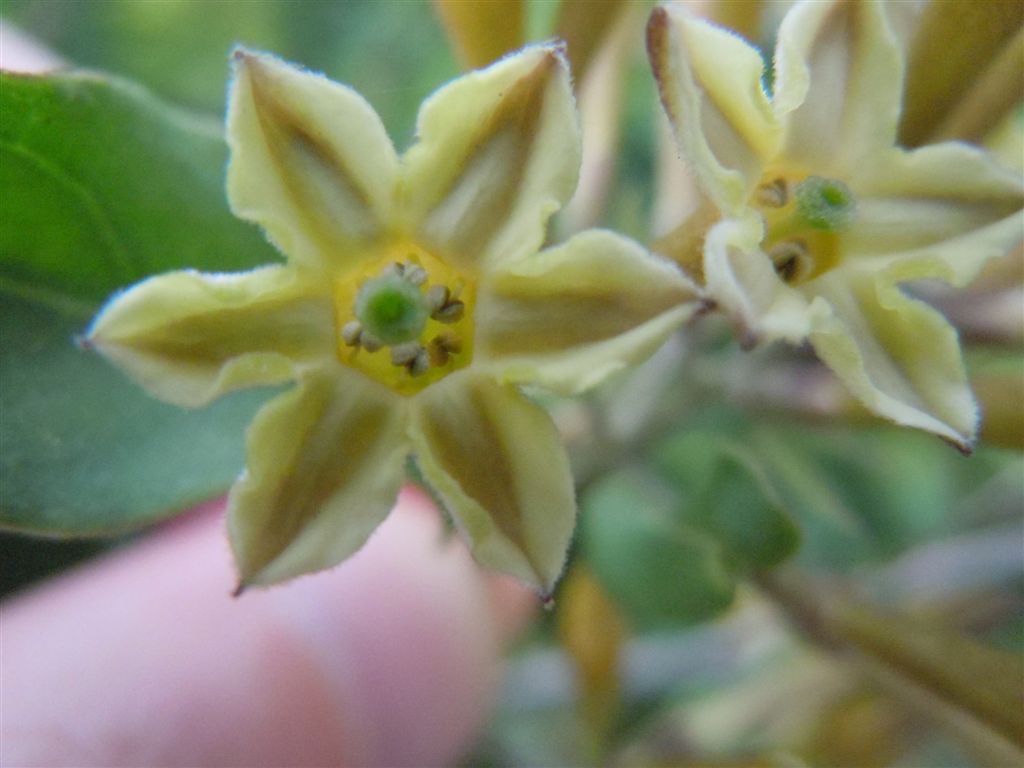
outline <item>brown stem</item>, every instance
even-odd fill
[[[992,649],[948,631],[920,624],[898,615],[879,612],[862,602],[853,600],[843,591],[799,572],[791,571],[760,575],[758,585],[772,598],[802,635],[816,645],[849,660],[887,692],[940,723],[962,739],[986,764],[997,766],[1024,764],[1024,663],[1019,656]]]

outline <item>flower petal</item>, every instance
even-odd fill
[[[334,354],[334,322],[332,305],[316,283],[290,267],[274,266],[236,274],[204,274],[193,271],[180,271],[149,278],[113,298],[93,321],[84,342],[124,369],[155,397],[186,407],[201,407],[225,392],[245,387],[277,383],[291,378],[298,367]]]
[[[422,106],[417,125],[418,141],[405,156],[404,192],[410,228],[419,229],[419,236],[448,259],[467,267],[538,251],[543,241],[546,223],[550,216],[569,200],[576,186],[580,163],[580,134],[567,66],[560,46],[532,46],[487,68],[462,76],[433,94]]]
[[[273,400],[260,411],[247,433],[247,469],[230,492],[228,517],[230,538],[240,572],[241,585],[267,585],[334,566],[358,550],[391,509],[398,494],[409,449],[405,434],[405,401],[347,368],[334,364],[303,375],[298,386]]]
[[[818,280],[821,299],[814,303],[814,326],[810,339],[819,356],[869,410],[896,423],[933,432],[966,452],[970,450],[977,432],[978,411],[966,377],[956,330],[936,311],[922,302],[907,297],[893,284],[870,275],[829,275]]]
[[[764,164],[773,158],[778,149],[779,128],[762,85],[763,60],[759,52],[736,35],[692,16],[680,5],[654,8],[648,24],[647,35],[648,51],[663,103],[680,148],[692,165],[702,186],[718,207],[732,216],[744,205],[750,191],[760,178]]]
[[[562,245],[502,266],[489,276],[478,299],[476,350],[480,358],[500,380],[536,383],[563,394],[574,394],[596,385],[609,375],[647,357],[701,305],[700,291],[672,263],[650,254],[633,241],[608,231],[591,230],[575,236]]]
[[[785,157],[794,164],[817,169],[835,169],[833,174],[843,178],[871,153],[893,146],[902,98],[903,62],[882,4],[876,0],[834,0],[830,2],[802,2],[786,14],[779,31],[776,53],[776,92],[773,100],[776,112],[785,127]]]
[[[740,327],[741,344],[748,348],[764,341],[785,339],[792,343],[800,343],[810,330],[809,304],[800,292],[786,284],[776,273],[769,258],[760,248],[761,228],[759,220],[748,218],[743,220],[727,220],[713,226],[706,237],[704,255],[704,274],[707,293]]]
[[[231,151],[227,188],[233,212],[262,226],[272,241],[290,258],[309,264],[343,264],[358,254],[359,246],[375,236],[390,219],[392,201],[398,170],[398,157],[376,112],[358,93],[347,87],[280,61],[272,56],[238,49],[234,54],[235,72],[228,99],[227,136]]]
[[[988,259],[1002,255],[1024,240],[1024,189],[1019,178],[998,166],[982,150],[963,144],[951,142],[929,146],[909,152],[896,149],[887,152],[869,166],[854,182],[858,194],[857,217],[849,232],[844,235],[842,247],[849,260],[884,257],[883,261],[929,259],[945,264],[946,269],[939,276],[961,285],[969,281]]]
[[[506,572],[549,595],[562,570],[577,511],[568,459],[550,417],[510,385],[501,385],[477,373],[468,371],[453,375],[424,391],[414,402],[410,434],[423,475],[436,490],[469,541],[476,559],[484,566]]]

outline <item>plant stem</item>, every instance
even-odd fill
[[[905,617],[878,612],[861,602],[851,599],[842,588],[835,588],[799,571],[783,569],[758,576],[757,585],[774,601],[805,638],[829,652],[845,658],[887,692],[942,725],[962,740],[986,766],[1024,765],[1024,661],[1018,656],[991,649],[962,636],[911,621]]]

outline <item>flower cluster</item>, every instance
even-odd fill
[[[952,141],[907,152],[895,145],[903,88],[903,61],[881,1],[797,3],[781,23],[774,61],[774,93],[769,97],[762,84],[764,61],[757,50],[732,33],[694,17],[679,5],[655,9],[648,26],[648,52],[678,144],[695,172],[715,222],[706,235],[696,264],[709,293],[737,322],[747,345],[769,340],[810,341],[819,356],[870,410],[899,424],[929,430],[969,452],[976,436],[978,413],[966,376],[955,329],[935,310],[900,290],[903,282],[935,277],[961,286],[971,280],[987,259],[1004,254],[1024,238],[1022,181],[996,165],[980,149]],[[681,261],[691,262],[692,254],[675,253]]]
[[[266,585],[337,564],[360,548],[394,503],[410,456],[449,511],[479,561],[549,593],[561,572],[574,525],[576,501],[567,457],[551,418],[519,388],[530,384],[561,395],[576,395],[646,357],[710,299],[736,321],[744,344],[806,340],[869,410],[901,424],[927,430],[969,451],[978,421],[954,328],[936,311],[903,291],[907,281],[936,277],[962,286],[990,259],[1022,240],[1022,183],[970,145],[949,142],[908,152],[894,145],[902,91],[902,60],[881,2],[800,2],[787,14],[779,32],[771,96],[764,87],[762,54],[738,37],[673,5],[654,9],[648,28],[648,49],[664,107],[705,196],[699,229],[680,241],[699,245],[699,254],[668,252],[677,265],[610,231],[591,230],[543,250],[547,221],[574,194],[580,163],[580,133],[568,68],[559,45],[535,45],[451,82],[423,103],[413,147],[399,157],[372,108],[353,90],[264,54],[237,50],[228,111],[228,195],[234,213],[261,226],[287,261],[232,276],[181,271],[148,279],[111,300],[91,326],[87,341],[161,399],[193,408],[240,387],[297,382],[262,408],[248,432],[246,469],[229,494],[229,530],[243,585]]]
[[[575,394],[649,354],[698,307],[696,288],[672,265],[611,231],[587,231],[540,253],[547,221],[573,194],[579,169],[580,137],[568,68],[559,46],[535,46],[446,85],[425,102],[418,119],[418,142],[399,158],[376,113],[355,91],[262,54],[237,50],[228,110],[228,195],[235,214],[260,225],[288,262],[228,276],[181,271],[149,279],[113,299],[95,320],[87,341],[163,400],[194,408],[236,388],[295,380],[298,384],[263,407],[249,430],[247,468],[229,496],[229,530],[243,586],[269,584],[334,565],[358,549],[393,506],[409,455],[452,514],[480,562],[549,592],[561,571],[575,520],[575,496],[567,458],[551,419],[516,386],[533,383],[560,394]]]

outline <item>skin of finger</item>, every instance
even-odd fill
[[[0,764],[15,766],[166,766],[439,765],[451,763],[470,746],[483,723],[499,683],[502,636],[521,627],[536,600],[519,586],[482,575],[460,543],[445,536],[436,513],[422,496],[406,490],[393,513],[358,554],[334,571],[230,599],[234,576],[223,528],[221,505],[192,516],[131,547],[0,606],[0,746]]]

